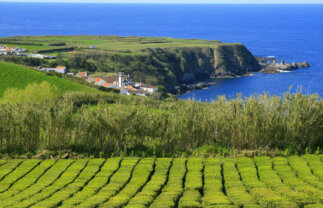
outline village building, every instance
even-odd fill
[[[91,45],[90,44],[89,49],[96,49],[97,48],[96,45]]]
[[[38,70],[43,71],[50,72],[63,73],[63,74],[67,73],[67,68],[64,66],[57,66],[56,68],[40,67],[38,67]]]
[[[101,78],[94,78],[94,83],[99,86],[102,86],[107,82]]]
[[[49,55],[45,55],[44,54],[43,59],[56,59],[58,57],[50,55]]]
[[[86,78],[88,75],[88,73],[86,72],[80,72],[76,74],[76,77],[82,78]]]
[[[145,90],[139,89],[140,90],[132,91],[131,89],[131,93],[136,95],[143,96],[147,96],[148,94]]]
[[[86,79],[84,80],[90,83],[94,83],[94,78],[92,77],[86,77],[82,79]]]
[[[119,89],[121,94],[126,95],[132,95],[146,96],[153,93],[158,91],[158,88],[153,86],[148,86],[144,83],[138,82],[139,83],[134,83],[131,78],[130,75],[125,76],[124,72],[120,72],[115,76],[111,76],[103,78],[99,77],[94,78],[90,77],[88,77],[88,73],[86,72],[80,72],[76,74],[76,76],[85,80],[90,83],[94,83],[95,85],[102,86],[108,88],[112,88]]]
[[[131,89],[125,88],[121,88],[120,90],[120,94],[125,95],[131,95],[130,90]]]
[[[44,59],[44,55],[38,54],[29,54],[28,57],[36,58],[43,59]]]
[[[144,83],[140,82],[137,82],[133,83],[133,86],[138,87],[144,87],[147,85]]]
[[[147,87],[142,87],[143,90],[147,92],[152,94],[153,93],[158,91],[158,87],[154,86],[145,86]]]
[[[104,79],[108,84],[109,85],[115,85],[119,86],[118,83],[118,76],[112,76],[108,77],[104,78]]]

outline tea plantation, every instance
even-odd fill
[[[323,207],[323,155],[308,155],[301,156],[279,157],[270,158],[265,156],[229,158],[174,158],[136,158],[132,157],[101,159],[83,159],[37,160],[33,159],[27,160],[0,160],[0,207],[14,207],[18,208],[31,207],[35,208],[64,207],[110,207],[143,208],[147,207],[158,208],[170,208],[175,207],[186,208],[213,207],[225,208],[244,207],[248,208],[265,207],[293,208],[300,207],[310,208]]]

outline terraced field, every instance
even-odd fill
[[[63,207],[86,207],[90,208],[101,207],[117,208],[121,207],[132,208],[170,208],[174,207],[185,208],[197,208],[201,207],[214,208],[233,208],[237,207],[250,208],[264,207],[291,208],[297,207],[314,208],[323,207],[323,156],[313,155],[302,155],[304,156],[276,157],[272,158],[263,156],[251,158],[246,157],[232,158],[192,158],[188,159],[182,158],[126,158],[59,160],[0,160],[0,208],[10,207],[23,208],[27,207],[38,208]]]

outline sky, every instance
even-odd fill
[[[173,3],[180,4],[196,4],[194,3],[201,4],[323,4],[323,0],[0,0],[0,2],[51,2],[78,3],[156,3],[161,4],[159,3],[169,4]]]

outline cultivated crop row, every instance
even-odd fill
[[[242,182],[238,171],[234,159],[230,159],[228,158],[223,160],[223,171],[224,183],[225,191],[228,197],[233,203],[238,205],[241,206],[248,206],[253,205],[253,206],[258,204],[256,199],[249,193],[248,192]]]
[[[299,178],[298,178],[296,174],[288,164],[288,162],[287,158],[281,157],[276,157],[272,159],[274,169],[278,174],[284,182],[286,184],[293,188],[293,189],[297,191],[306,193],[312,200],[318,203],[322,203],[323,201],[323,190],[321,190],[313,186],[308,184]]]
[[[126,185],[118,194],[112,197],[100,207],[103,207],[116,208],[125,206],[129,201],[145,184],[149,178],[150,174],[152,173],[155,160],[151,158],[145,158],[140,161],[133,171],[131,180]]]
[[[257,157],[251,158],[247,157],[229,158],[178,158],[174,159],[168,158],[126,158],[59,160],[0,160],[0,208],[47,208],[62,207],[66,208],[79,207],[95,208],[99,207],[116,208],[203,208],[288,208],[318,208],[323,206],[322,171],[323,163],[319,155],[305,155],[300,157],[296,156],[287,157]]]
[[[323,189],[323,181],[320,181],[320,178],[312,173],[312,171],[308,165],[305,160],[297,156],[292,156],[288,158],[288,161],[293,170],[295,171],[298,177],[299,178],[304,181],[320,189]],[[312,166],[316,169],[316,170],[320,168],[320,167],[313,164]],[[321,171],[317,171],[318,173]]]
[[[63,188],[57,189],[57,192],[54,193],[44,200],[35,204],[31,207],[35,208],[40,207],[45,207],[49,208],[51,207],[55,207],[62,203],[65,200],[80,190],[84,187],[86,183],[92,179],[99,170],[104,161],[103,159],[93,159],[88,162],[86,166],[80,173],[78,177],[77,178],[76,176],[74,181],[65,186],[64,184]],[[80,166],[82,165],[81,163]]]
[[[167,180],[168,174],[171,166],[172,160],[168,158],[158,158],[156,162],[155,172],[152,176],[150,181],[143,187],[143,189],[132,198],[127,205],[126,208],[142,208],[147,207],[153,202],[155,198],[161,191]]]
[[[150,207],[153,208],[170,208],[175,207],[178,205],[178,201],[182,194],[183,190],[183,184],[187,170],[186,169],[186,164],[187,160],[185,159],[174,159],[173,162],[168,178],[167,184],[163,187],[162,191],[157,197]]]
[[[107,160],[100,170],[95,176],[83,189],[64,201],[61,206],[65,208],[70,207],[74,207],[76,206],[88,198],[96,194],[103,187],[108,184],[111,178],[118,169],[121,161],[120,158],[112,158]]]
[[[320,157],[316,155],[305,155],[301,157],[304,158],[307,163],[311,169],[314,175],[317,175],[315,176],[319,177],[320,181],[323,182],[323,155],[320,155]]]
[[[203,191],[204,195],[203,200],[203,206],[206,207],[210,207],[224,205],[228,205],[232,204],[231,202],[225,194],[224,191],[223,181],[222,174],[221,160],[218,158],[209,158],[204,160],[204,184]]]
[[[120,191],[128,183],[131,178],[133,171],[135,167],[139,161],[139,158],[127,158],[122,160],[121,165],[117,172],[112,176],[110,182],[103,187],[95,194],[89,197],[85,200],[81,202],[79,206],[82,207],[96,207],[101,206]]]
[[[296,207],[298,206],[294,203],[290,202],[289,201],[286,197],[281,196],[276,192],[267,187],[265,183],[264,182],[259,180],[257,173],[257,170],[253,160],[250,158],[245,157],[243,158],[238,158],[237,161],[237,166],[241,176],[243,183],[248,191],[258,202],[261,206],[262,207],[279,207],[284,208],[282,207],[291,208]]]
[[[179,202],[179,207],[181,208],[198,207],[202,207],[201,202],[201,194],[203,189],[202,172],[203,167],[203,163],[202,159],[189,159],[187,163],[187,173],[185,178],[185,182],[184,187],[185,185],[184,193],[182,197]]]
[[[282,180],[279,176],[276,171],[273,170],[271,160],[269,157],[255,157],[254,160],[256,164],[258,172],[259,178],[261,181],[265,183],[267,187],[271,189],[275,192],[284,197],[288,198],[288,201],[291,201],[297,204],[312,203],[314,203],[314,201],[308,197],[305,193],[299,192],[296,191],[286,184],[282,182]]]
[[[12,196],[24,190],[33,184],[50,168],[54,165],[56,161],[52,160],[47,160],[43,161],[36,167],[22,178],[12,185],[7,191],[0,193],[0,201],[2,200],[6,200],[7,198]],[[27,169],[25,170],[28,170],[28,166]],[[19,166],[22,167],[24,166]]]
[[[39,202],[48,198],[56,192],[65,187],[76,179],[80,173],[86,166],[89,160],[85,160],[81,159],[80,160],[76,160],[64,173],[52,184],[51,185],[46,187],[39,192],[23,200],[12,205],[11,206],[11,207],[22,208],[29,207]]]

